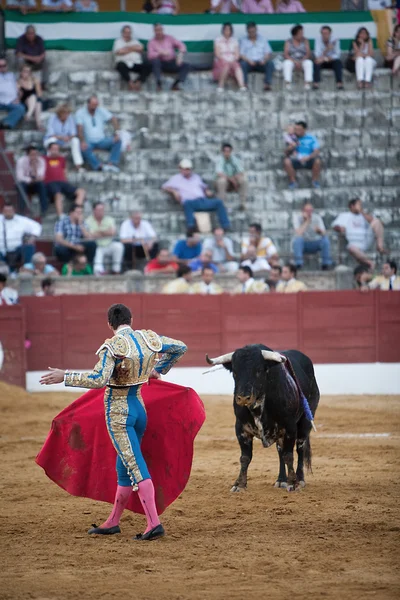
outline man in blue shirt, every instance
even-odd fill
[[[172,257],[174,261],[180,264],[188,264],[190,260],[194,259],[200,256],[202,248],[201,239],[199,234],[193,229],[188,229],[186,235],[186,239],[182,239],[177,241],[173,249],[172,253]]]
[[[245,85],[247,86],[249,72],[260,72],[264,73],[264,91],[271,91],[271,84],[274,68],[274,64],[271,59],[272,51],[271,47],[267,40],[257,33],[257,25],[253,22],[247,23],[247,37],[243,38],[240,43],[240,62],[243,72]]]
[[[320,188],[319,180],[321,165],[321,161],[319,156],[320,152],[320,146],[318,141],[315,136],[307,133],[307,123],[303,121],[299,121],[295,123],[294,132],[297,139],[293,144],[289,144],[285,150],[286,154],[284,161],[284,166],[289,178],[289,189],[296,189],[298,186],[296,179],[296,170],[301,169],[308,169],[312,171],[312,184],[314,188]]]
[[[210,268],[215,274],[219,270],[217,265],[212,262],[213,254],[211,249],[207,249],[202,251],[201,255],[196,259],[189,261],[189,265],[192,270],[193,274],[196,275],[200,274],[205,267]]]

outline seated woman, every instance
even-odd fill
[[[384,67],[392,69],[392,75],[400,74],[400,24],[397,24],[394,29],[392,37],[388,39],[386,46],[387,46],[387,51],[386,53]]]
[[[40,81],[32,75],[32,69],[28,66],[23,66],[21,70],[19,78],[17,82],[18,86],[20,102],[26,106],[27,111],[25,115],[25,121],[35,118],[36,125],[38,130],[41,130],[41,116],[42,106],[41,102],[42,90]]]
[[[304,36],[304,29],[302,25],[296,25],[291,30],[291,35],[292,37],[285,42],[284,51],[283,74],[287,89],[290,88],[294,69],[299,70],[303,70],[304,73],[305,89],[310,89],[313,78],[313,63],[311,59],[311,52],[309,42]]]
[[[377,63],[373,57],[374,52],[371,38],[367,29],[363,27],[358,30],[355,38],[352,42],[349,55],[346,64],[346,69],[351,73],[356,73],[357,85],[358,89],[371,88],[373,73]]]
[[[70,148],[73,162],[78,171],[82,168],[83,162],[80,146],[80,142],[77,133],[77,129],[74,117],[71,113],[71,108],[66,104],[60,104],[57,108],[55,112],[48,121],[46,133],[44,139],[44,144],[47,148],[50,142],[56,141],[61,148],[61,149]]]
[[[246,91],[242,69],[239,62],[239,43],[233,36],[233,26],[229,23],[225,23],[222,27],[222,35],[214,41],[214,63],[213,74],[214,80],[218,82],[217,92],[223,92],[226,79],[230,76],[235,78],[241,91]]]

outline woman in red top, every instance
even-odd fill
[[[63,197],[70,199],[77,205],[83,207],[86,194],[84,188],[77,188],[68,182],[65,174],[66,164],[66,158],[60,154],[60,149],[58,143],[53,142],[48,145],[47,157],[45,156],[46,165],[45,180],[46,188],[49,199],[55,203],[58,218],[63,214]]]

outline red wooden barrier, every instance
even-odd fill
[[[9,383],[25,387],[26,361],[24,344],[26,327],[25,322],[25,310],[20,306],[8,306],[6,307],[0,307],[0,340],[4,355],[4,359],[2,367],[0,371],[0,379],[6,380]]]

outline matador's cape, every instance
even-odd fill
[[[88,391],[56,416],[43,447],[36,458],[37,463],[55,483],[72,495],[113,503],[117,485],[116,468],[116,453],[106,429],[103,400],[104,389]],[[141,391],[148,415],[147,428],[142,441],[142,451],[154,483],[157,508],[160,514],[182,493],[189,479],[192,464],[194,440],[205,419],[205,411],[202,401],[192,389],[156,380],[143,385]],[[134,512],[144,514],[137,494],[132,494],[127,508]]]

